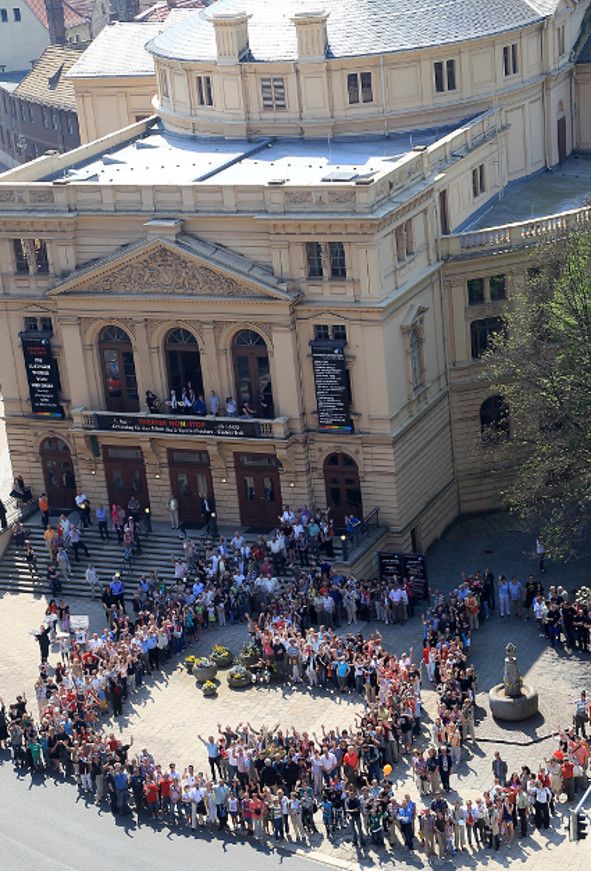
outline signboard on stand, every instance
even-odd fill
[[[315,340],[310,343],[316,395],[318,422],[318,430],[328,432],[352,432],[353,427],[350,415],[348,377],[345,355],[345,341]]]
[[[401,579],[408,578],[411,583],[415,599],[429,599],[427,566],[425,556],[421,554],[407,554],[399,552],[390,552],[380,551],[378,555],[380,578],[386,580],[397,578]]]

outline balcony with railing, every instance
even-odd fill
[[[267,439],[284,440],[289,436],[288,417],[278,417],[271,419],[234,417],[156,414],[144,413],[110,412],[77,407],[72,410],[73,429],[83,430],[89,433],[100,434],[114,433],[123,435],[166,436],[235,439]]]

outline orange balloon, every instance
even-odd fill
[[[383,768],[383,772],[386,777],[387,777],[391,774],[392,770],[393,770],[391,765],[390,764],[386,764]]]

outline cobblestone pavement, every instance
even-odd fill
[[[534,768],[555,746],[547,736],[571,719],[574,699],[582,686],[591,684],[589,659],[549,649],[532,622],[494,617],[475,634],[472,654],[479,678],[477,744],[464,758],[451,783],[464,798],[479,795],[491,782],[491,758],[498,748],[511,771],[526,763]],[[357,698],[314,691],[299,687],[261,687],[239,692],[229,690],[222,671],[218,698],[205,700],[192,678],[179,663],[170,663],[157,678],[132,697],[125,714],[112,728],[140,748],[146,746],[163,762],[175,760],[180,767],[192,761],[201,768],[207,763],[204,751],[196,736],[214,734],[219,723],[251,722],[253,726],[276,724],[319,732],[321,725],[347,727],[363,708]],[[531,538],[517,530],[512,520],[501,515],[458,523],[433,549],[428,562],[432,586],[445,590],[461,573],[490,565],[493,571],[522,577],[536,569],[531,554]],[[39,625],[44,609],[43,597],[4,594],[0,599],[0,619],[4,630],[0,638],[0,693],[7,701],[24,688],[31,697],[39,650],[28,630]],[[569,844],[564,827],[564,805],[560,806],[558,817],[549,832],[503,848],[498,855],[463,853],[445,860],[434,860],[437,866],[506,866],[512,862],[526,863],[529,871],[553,871],[557,862],[570,871],[587,869],[591,855],[587,841],[582,845]],[[540,696],[540,716],[526,724],[505,728],[491,719],[486,703],[486,691],[501,680],[505,645],[510,640],[517,644],[520,667],[525,680],[536,685]],[[391,860],[421,868],[425,863],[420,853],[411,856],[399,846],[392,852],[367,850],[359,854],[344,837],[331,844],[316,835],[304,849],[307,856],[340,868],[379,865]],[[387,647],[399,653],[421,643],[419,614],[403,627],[379,625]],[[214,640],[226,644],[235,654],[247,637],[243,626],[227,626],[207,633],[190,651],[199,654],[208,652]],[[589,564],[587,555],[566,567],[550,565],[543,581],[574,586],[578,581],[587,582],[583,574]],[[72,613],[89,613],[92,628],[103,626],[102,610],[97,602],[71,599]],[[395,767],[396,787],[417,796],[405,762]],[[425,738],[434,709],[434,695],[428,687],[425,692]],[[355,627],[367,633],[374,625]]]

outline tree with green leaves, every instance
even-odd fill
[[[504,316],[505,330],[496,334],[485,357],[485,378],[504,399],[508,418],[489,431],[487,448],[492,467],[503,474],[502,495],[508,506],[537,530],[549,554],[564,558],[573,553],[590,519],[591,507],[591,232],[577,231],[553,243],[542,245],[533,253],[527,279],[514,288]]]

